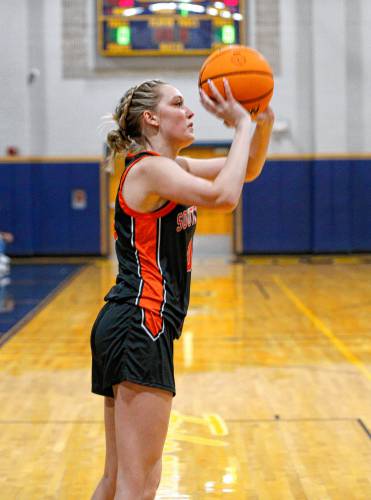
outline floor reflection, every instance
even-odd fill
[[[365,376],[370,364],[371,266],[366,257],[337,262],[338,257],[307,261],[289,256],[240,259],[234,262],[223,258],[199,259],[194,262],[190,308],[181,338],[174,347],[177,395],[173,402],[169,431],[164,449],[162,478],[156,500],[258,500],[370,498],[370,473],[369,429],[371,425],[369,379]],[[104,467],[105,442],[102,399],[90,393],[91,373],[90,330],[103,303],[103,296],[115,281],[117,261],[98,259],[87,266],[51,301],[0,350],[0,420],[3,430],[0,453],[0,498],[26,500],[42,499],[83,500],[90,498]],[[27,275],[25,266],[15,265],[5,293],[15,301],[14,315],[19,306],[35,299],[28,288],[33,284],[35,293],[53,280],[42,266]]]
[[[9,293],[8,289],[11,282],[10,273],[10,258],[0,252],[0,313],[12,311],[14,308],[14,301],[12,297]]]
[[[34,313],[41,304],[81,267],[81,265],[75,264],[25,264],[10,262],[10,259],[4,255],[0,255],[0,345],[4,342],[14,330]]]

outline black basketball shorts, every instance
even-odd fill
[[[121,382],[126,381],[170,391],[176,396],[173,361],[173,341],[175,337],[174,327],[165,320],[163,332],[154,341],[142,326],[142,308],[131,304],[108,301],[99,312],[91,332],[92,372],[92,392],[104,396],[114,397],[112,386]]]

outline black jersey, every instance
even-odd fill
[[[114,224],[116,244],[116,251],[119,267],[116,283],[106,296],[105,300],[126,302],[140,306],[142,313],[142,327],[154,341],[164,332],[164,320],[170,321],[180,336],[183,323],[188,307],[189,301],[192,261],[193,238],[197,216],[197,208],[193,206],[185,206],[169,201],[161,208],[151,213],[139,213],[128,207],[122,195],[122,188],[127,174],[131,168],[142,168],[134,165],[145,156],[160,155],[151,151],[144,151],[135,155],[127,155],[126,168],[122,174],[115,202],[115,220]]]

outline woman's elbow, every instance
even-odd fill
[[[237,193],[235,190],[231,189],[227,186],[223,186],[222,188],[216,189],[214,190],[209,198],[207,205],[211,208],[224,212],[231,212],[235,209],[238,204],[239,200],[240,192]]]
[[[260,170],[259,172],[257,172],[253,174],[247,174],[245,178],[245,182],[251,182],[258,178],[260,176],[261,172]]]
[[[259,175],[253,175],[255,176],[249,175],[248,174],[245,178],[245,183],[249,183],[255,180],[258,176]]]
[[[237,197],[230,195],[232,196],[225,196],[217,199],[215,203],[215,208],[221,211],[229,213],[233,212],[237,206],[239,202],[239,198],[235,198]]]
[[[262,172],[263,169],[265,165],[265,158],[261,161],[254,160],[254,162],[250,164],[251,158],[250,158],[245,178],[245,182],[251,182],[258,178]]]

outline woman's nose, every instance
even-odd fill
[[[189,108],[187,108],[187,118],[192,118],[194,116],[194,112]]]

